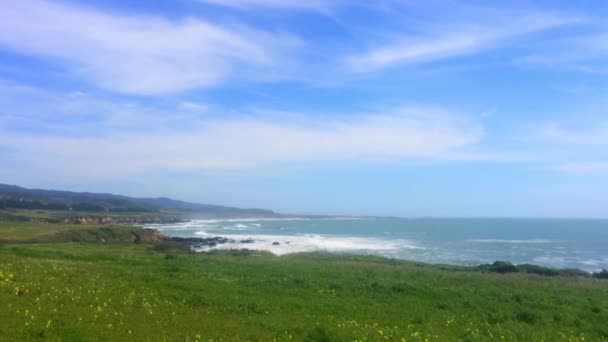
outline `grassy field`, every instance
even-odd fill
[[[124,221],[153,222],[158,222],[164,220],[171,222],[183,220],[186,216],[182,213],[174,211],[144,212],[124,212],[126,213],[114,212],[110,213],[102,212],[71,211],[51,210],[17,209],[6,209],[0,209],[0,222],[34,222],[61,223],[75,221],[79,218],[86,218],[91,220],[109,218],[118,222]]]
[[[69,242],[23,243],[35,236],[49,236],[49,230],[60,232],[101,227],[39,226],[30,222],[19,227],[4,222],[0,227],[0,236],[11,236],[12,243],[0,243],[0,341],[48,340],[65,341],[273,341],[459,341],[608,341],[608,281],[586,277],[549,277],[534,275],[484,273],[465,268],[436,266],[371,257],[306,254],[278,257],[262,252],[222,252],[195,254],[180,250],[164,250],[153,244],[131,243],[127,234],[123,242]],[[116,231],[132,229],[127,227],[111,227]]]
[[[146,241],[155,240],[153,231],[133,226],[82,225],[80,224],[60,224],[29,222],[4,222],[0,221],[0,243],[32,243],[39,242],[43,243],[62,242],[133,242],[142,240]]]

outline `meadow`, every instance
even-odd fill
[[[320,254],[297,254],[278,257],[265,252],[231,251],[195,253],[152,242],[133,243],[131,232],[147,233],[134,227],[111,227],[2,222],[0,228],[0,274],[0,341],[51,340],[56,341],[428,341],[608,341],[608,281],[589,277],[482,272],[472,268],[423,264],[376,257]],[[101,229],[115,239],[98,239]]]

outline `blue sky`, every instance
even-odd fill
[[[608,3],[593,1],[444,1],[252,0],[66,1],[29,0],[0,2],[0,182],[32,187],[120,193],[137,196],[167,196],[192,201],[274,209],[282,212],[411,216],[608,217]]]

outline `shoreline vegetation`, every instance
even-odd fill
[[[215,247],[222,244],[234,242],[236,241],[222,236],[204,237],[206,238],[190,237],[186,238],[167,236],[157,230],[135,226],[122,226],[110,224],[73,224],[6,222],[0,221],[0,243],[9,244],[50,243],[64,243],[68,242],[79,243],[140,243],[153,245],[154,249],[160,251],[179,250],[183,252],[202,253],[193,251]],[[592,277],[602,279],[608,279],[608,270],[602,270],[598,272],[588,272],[583,270],[571,268],[560,269],[531,264],[519,264],[515,265],[508,261],[498,260],[491,264],[482,264],[475,266],[428,264],[433,266],[463,270],[504,274],[509,273],[515,273],[534,274],[544,276],[565,276]],[[230,250],[230,253],[245,254],[260,252],[252,249],[244,248],[240,249]],[[337,257],[351,254],[338,254],[326,253]],[[253,240],[240,240],[245,245]],[[387,260],[402,261],[401,259],[383,258]],[[300,253],[304,254],[318,254],[316,253]],[[423,265],[427,263],[416,262]],[[406,262],[415,262],[411,261],[402,260]]]
[[[245,249],[193,252],[193,248],[213,247],[232,241],[225,237],[183,238],[165,236],[158,231],[137,226],[149,223],[172,223],[186,221],[195,213],[197,218],[234,218],[249,211],[236,208],[218,210],[219,206],[199,207],[196,213],[183,208],[194,204],[161,200],[165,207],[141,211],[129,211],[134,202],[112,195],[94,194],[91,199],[85,194],[31,190],[9,187],[23,196],[0,194],[0,301],[0,340],[21,341],[115,341],[119,340],[214,341],[480,341],[608,341],[608,271],[593,273],[570,269],[558,270],[535,265],[513,265],[506,260],[478,266],[438,265],[373,256],[319,253],[305,253],[276,256],[268,252]],[[47,207],[61,205],[104,205],[100,211],[55,210]],[[166,207],[180,205],[181,209]]]
[[[128,340],[230,341],[234,340],[321,341],[441,341],[449,340],[560,341],[608,341],[608,284],[606,271],[593,275],[577,270],[556,270],[533,265],[514,265],[502,261],[473,267],[429,264],[371,256],[307,253],[276,256],[268,252],[249,250],[217,250],[197,253],[190,251],[193,244],[220,244],[222,238],[184,239],[167,237],[154,230],[133,226],[0,221],[0,301],[4,306],[0,313],[0,340],[103,341]]]

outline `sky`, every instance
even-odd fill
[[[271,209],[286,213],[401,216],[410,217],[608,217],[608,1],[531,1],[279,0],[81,0],[0,0],[0,182],[34,188],[117,193],[145,197],[165,196],[197,202]]]

